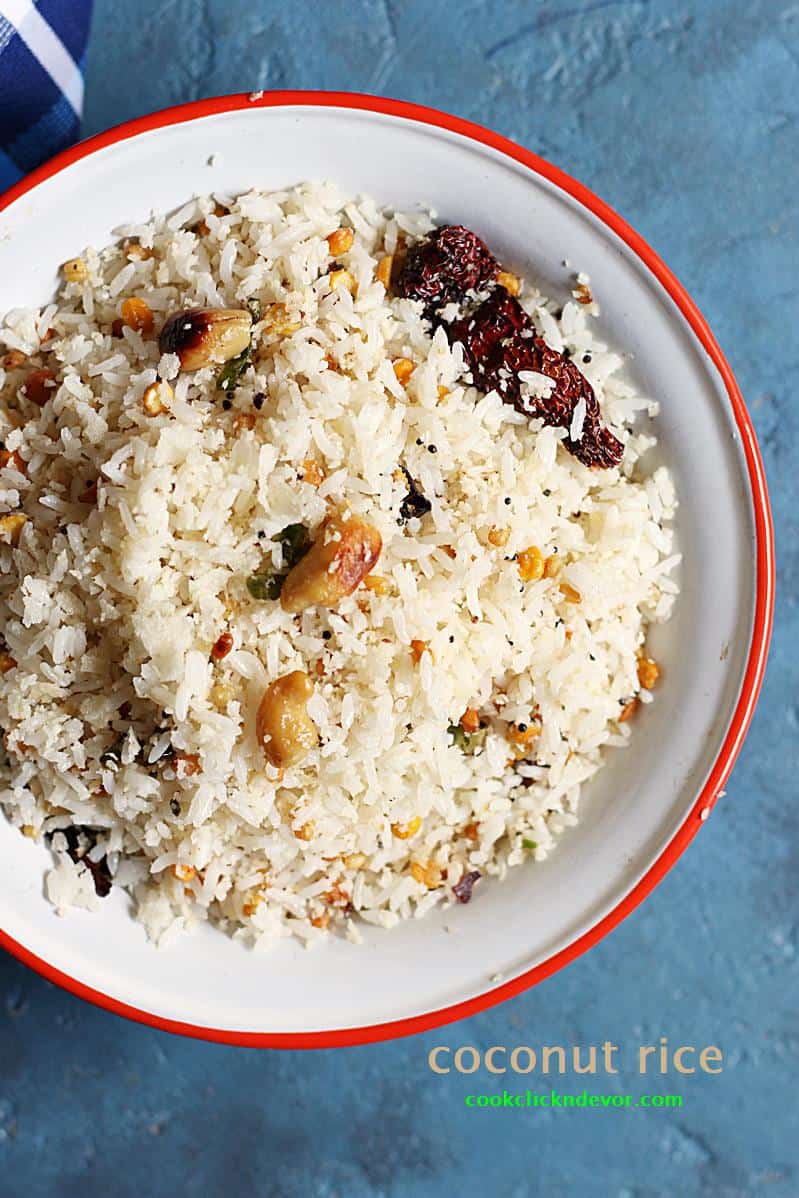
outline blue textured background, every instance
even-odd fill
[[[799,1067],[797,737],[797,437],[797,246],[799,6],[791,0],[554,0],[549,4],[476,0],[329,0],[321,4],[263,0],[97,0],[87,76],[86,133],[163,105],[220,92],[279,86],[377,91],[431,104],[487,124],[540,152],[593,187],[651,241],[698,300],[733,364],[755,420],[766,460],[778,532],[781,589],[775,642],[763,699],[728,792],[702,835],[643,908],[590,954],[525,996],[463,1024],[394,1044],[310,1054],[243,1051],[192,1043],[125,1023],[55,990],[9,958],[0,959],[0,1192],[29,1198],[110,1193],[119,1196],[239,1194],[261,1198],[424,1198],[441,1195],[649,1198],[654,1195],[799,1196],[796,1071]],[[609,1037],[627,1048],[662,1034],[675,1043],[719,1043],[727,1056],[724,1074],[649,1085],[685,1096],[682,1111],[472,1112],[462,1106],[465,1093],[492,1085],[432,1076],[425,1061],[432,1044],[590,1043]],[[593,1092],[647,1089],[629,1068],[614,1079],[590,1082]]]

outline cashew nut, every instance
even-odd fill
[[[193,371],[209,365],[220,364],[239,356],[250,344],[252,324],[252,316],[248,311],[232,309],[195,308],[178,312],[171,316],[164,325],[159,337],[159,347],[162,353],[176,353],[180,359],[181,368],[186,371]]]
[[[278,768],[285,768],[297,764],[318,742],[318,732],[307,712],[307,702],[313,692],[313,681],[304,671],[296,670],[275,680],[265,691],[260,702],[256,716],[256,736],[269,763]]]
[[[345,519],[335,515],[327,521],[310,550],[286,576],[281,593],[281,605],[285,611],[296,614],[312,606],[332,608],[343,598],[353,592],[370,572],[379,558],[382,547],[382,540],[376,528],[357,517]]]

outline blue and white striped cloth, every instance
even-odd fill
[[[92,0],[0,0],[0,192],[78,137],[83,96],[83,65],[89,29]]]

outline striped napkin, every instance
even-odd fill
[[[92,0],[0,0],[0,192],[36,166],[78,137],[83,95],[82,69],[89,29]]]

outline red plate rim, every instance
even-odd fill
[[[756,533],[756,600],[751,644],[741,690],[726,737],[702,791],[681,827],[635,887],[604,917],[571,944],[518,977],[470,999],[417,1016],[362,1027],[310,1032],[263,1033],[235,1031],[171,1020],[134,1007],[90,987],[50,965],[0,929],[0,946],[51,982],[108,1011],[164,1031],[237,1046],[301,1049],[358,1045],[423,1032],[475,1014],[520,993],[558,971],[584,953],[622,921],[650,893],[685,850],[723,790],[751,721],[763,679],[773,619],[775,576],[773,524],[763,465],[754,429],[734,375],[698,306],[654,250],[612,209],[578,181],[540,157],[503,136],[470,121],[413,103],[357,93],[281,90],[213,97],[175,106],[122,123],[65,150],[15,184],[0,197],[0,212],[26,193],[74,163],[102,149],[145,132],[217,114],[256,107],[309,106],[364,110],[444,129],[500,152],[562,189],[591,212],[625,242],[650,271],[679,308],[721,376],[731,404],[749,474]]]

